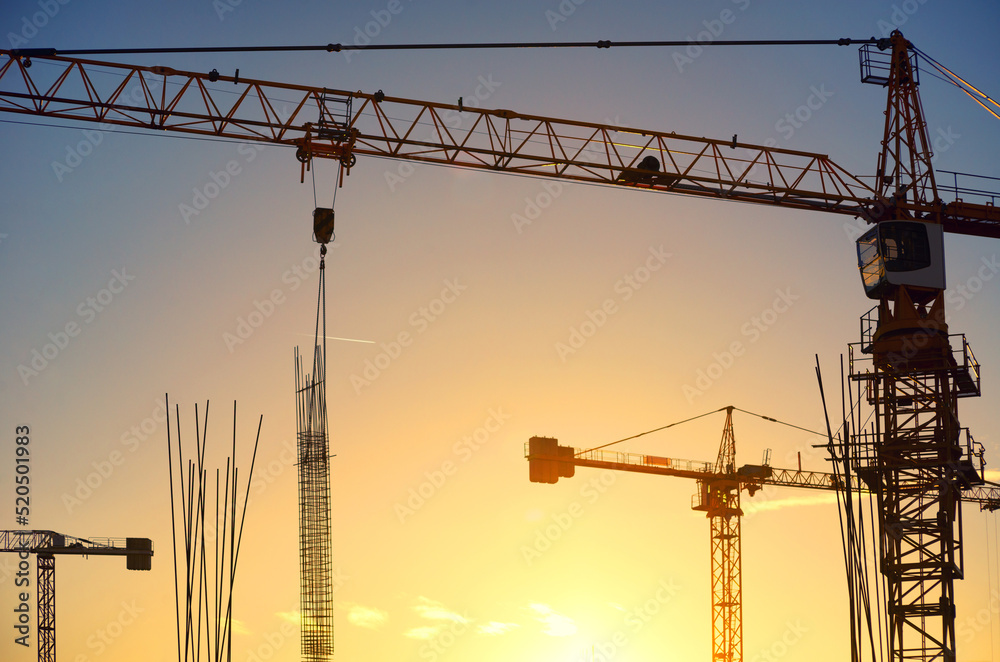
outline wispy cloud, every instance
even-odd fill
[[[575,635],[577,631],[575,623],[570,617],[559,614],[552,609],[549,605],[542,603],[533,603],[529,605],[528,610],[532,613],[534,618],[544,626],[543,633],[556,637],[563,637]]]
[[[238,619],[233,619],[232,631],[236,634],[246,635],[251,634],[251,630],[247,627],[246,623]]]
[[[520,627],[520,625],[516,623],[508,623],[493,621],[491,621],[485,624],[482,624],[477,627],[477,632],[480,634],[495,636],[504,634],[515,628]]]
[[[836,503],[837,499],[837,494],[821,494],[812,496],[798,497],[793,497],[782,499],[776,499],[764,501],[748,501],[741,504],[743,509],[746,514],[765,511],[771,511],[794,507],[822,505]]]
[[[377,608],[364,606],[358,604],[348,603],[346,606],[348,610],[347,618],[350,623],[356,626],[372,629],[377,629],[386,623],[388,619],[388,612]]]
[[[413,609],[420,617],[428,620],[431,623],[411,628],[404,633],[406,637],[425,640],[434,638],[447,628],[455,629],[456,625],[463,626],[472,625],[475,621],[467,616],[449,608],[442,603],[423,596],[418,596]],[[498,621],[489,621],[475,626],[475,633],[486,636],[499,636],[521,626],[517,623]],[[547,632],[557,630],[561,625],[558,619],[566,619],[550,611],[543,616],[549,620],[544,621],[548,627]],[[570,620],[570,626],[575,633],[575,627]]]
[[[449,609],[439,602],[422,596],[418,597],[418,604],[414,606],[414,609],[421,617],[433,620],[447,621],[458,623],[466,623],[467,619],[462,615]]]
[[[421,627],[412,628],[404,633],[404,636],[416,639],[425,639],[423,640],[432,639],[440,631],[441,627],[439,626],[419,626]]]
[[[431,639],[441,632],[447,625],[456,623],[465,625],[471,621],[463,615],[450,609],[440,602],[423,596],[418,596],[417,602],[412,608],[420,617],[430,620],[432,624],[415,627],[405,632],[404,636],[416,639]]]
[[[294,624],[299,625],[301,620],[300,616],[300,612],[296,610],[297,611],[281,612],[277,612],[276,615],[279,618],[283,620]]]

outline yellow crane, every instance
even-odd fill
[[[736,460],[736,442],[732,418],[735,407],[729,406],[722,409],[726,414],[718,456],[714,462],[695,461],[638,453],[605,450],[608,445],[593,449],[579,449],[560,445],[555,438],[535,436],[528,440],[525,455],[529,463],[529,477],[532,482],[554,484],[561,478],[574,477],[576,467],[581,467],[685,478],[697,480],[698,488],[692,500],[692,509],[705,512],[710,522],[712,662],[738,662],[743,660],[742,607],[741,519],[744,513],[741,506],[741,491],[751,496],[766,486],[842,491],[849,489],[843,477],[834,473],[775,468],[765,459],[761,465],[746,464],[738,466]],[[967,437],[963,455],[959,463],[963,477],[962,499],[989,511],[1000,509],[1000,486],[986,484],[982,477],[984,464],[982,447]],[[851,489],[860,490],[865,488],[853,483]]]

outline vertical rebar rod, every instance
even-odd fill
[[[231,487],[231,493],[230,506],[234,512],[234,516],[230,518],[230,544],[229,567],[229,596],[225,627],[231,641],[231,633],[229,629],[231,615],[232,599],[232,594],[235,571],[235,515],[238,478],[238,468],[236,460],[236,441],[237,413],[236,404],[234,400],[233,419],[232,453],[233,463],[233,481]]]
[[[317,342],[314,346],[313,372],[310,376],[303,368],[302,356],[296,351],[295,356],[298,438],[300,532],[300,597],[301,645],[302,659],[306,662],[325,662],[333,654],[332,631],[332,581],[331,574],[329,450],[328,446],[325,391],[325,356],[321,345]]]
[[[259,422],[241,514],[237,496],[240,486],[236,454],[236,413],[234,404],[234,434],[231,457],[227,457],[224,483],[220,468],[215,470],[214,541],[209,540],[208,535],[213,532],[210,475],[206,462],[207,444],[207,405],[204,422],[199,415],[199,408],[195,407],[196,442],[193,457],[185,458],[180,441],[180,417],[177,411],[179,500],[175,489],[173,466],[173,431],[168,424],[168,472],[170,483],[175,585],[175,605],[177,629],[178,660],[199,662],[202,655],[217,662],[223,659],[232,660],[232,647],[234,592],[240,546],[262,426],[262,416]],[[180,598],[181,589],[179,578],[181,562],[184,564],[184,604]],[[179,632],[184,619],[184,636]],[[178,536],[181,527],[184,537]]]
[[[220,471],[217,467],[216,472],[215,508],[214,537],[214,547],[215,545],[213,570],[214,592],[213,602],[215,633],[215,643],[213,660],[219,660],[219,643],[220,639],[219,616],[220,611],[219,604],[219,566],[220,562],[219,557],[219,520],[220,516],[219,505]]]
[[[181,658],[181,643],[179,609],[179,587],[177,567],[177,546],[174,488],[172,465],[172,458],[169,406],[169,394],[165,398],[167,433],[168,467],[168,473],[170,488],[172,551],[174,570],[175,598],[175,615],[178,658],[179,662]],[[179,427],[179,409],[176,415]]]
[[[227,548],[225,532],[230,523],[232,506],[229,501],[230,483],[233,478],[230,464],[231,460],[227,457],[223,497],[223,514],[222,523],[217,533],[217,538],[221,538],[221,544],[222,552],[216,568],[220,578],[220,591],[217,598],[218,606],[218,614],[222,614],[222,606],[226,588],[226,576],[223,571],[226,564],[226,556]],[[219,652],[216,659],[221,660],[224,644],[228,636],[220,615],[221,633]]]
[[[249,495],[262,426],[262,415],[259,420],[258,429],[256,437],[250,466],[238,535],[236,537],[235,548],[231,549],[231,553],[234,572],[230,579],[229,607],[227,610],[226,618],[227,630],[230,636],[227,640],[227,660],[231,662],[232,656],[231,645],[232,619],[232,593],[235,580],[235,569],[238,563],[239,555],[246,512],[249,499]],[[235,502],[232,521],[235,526]]]

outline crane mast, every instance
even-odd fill
[[[732,421],[732,407],[728,407],[721,443],[712,478],[700,479],[693,509],[705,512],[710,522],[713,662],[743,662],[742,608],[741,520],[743,513],[740,504],[741,485],[736,475],[736,452]]]
[[[891,37],[892,54],[884,84],[888,89],[885,129],[877,180],[881,198],[892,200],[875,229],[866,236],[876,240],[884,275],[873,281],[868,296],[878,299],[877,321],[868,325],[870,336],[862,339],[861,352],[872,355],[865,371],[852,370],[851,378],[859,383],[878,420],[875,431],[854,435],[852,452],[856,471],[877,495],[881,548],[878,565],[888,585],[887,606],[890,659],[894,662],[953,662],[956,658],[956,639],[954,581],[964,578],[961,514],[961,487],[969,482],[969,474],[962,471],[958,400],[980,395],[978,368],[963,336],[957,351],[952,347],[944,307],[944,268],[940,232],[942,208],[931,165],[932,155],[918,91],[918,75],[911,44],[897,31]]]
[[[744,490],[750,497],[765,487],[787,487],[840,492],[848,490],[878,494],[875,484],[844,483],[843,474],[777,468],[766,464],[737,466],[732,415],[734,407],[725,407],[726,415],[718,457],[714,463],[600,449],[585,450],[560,445],[554,437],[532,437],[524,450],[529,463],[529,476],[532,482],[556,483],[560,477],[574,477],[576,467],[581,467],[693,479],[697,482],[697,491],[692,500],[692,509],[705,512],[710,522],[712,661],[743,662],[741,555],[741,521],[743,513],[739,496]],[[981,510],[1000,510],[1000,486],[987,484],[981,479],[982,453],[967,434],[963,460],[954,465],[963,476],[960,493],[961,501],[979,504]],[[977,456],[981,465],[977,468],[972,460]],[[840,442],[858,444],[855,439]]]
[[[0,530],[0,552],[13,552],[36,555],[37,569],[37,610],[38,662],[56,662],[56,650],[55,556],[59,555],[98,556],[125,556],[128,570],[150,570],[153,553],[152,541],[147,538],[127,538],[123,539],[101,538],[80,538],[45,530]]]

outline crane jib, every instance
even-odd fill
[[[356,156],[372,156],[693,196],[855,216],[871,222],[900,217],[942,224],[946,232],[1000,238],[1000,212],[992,204],[895,199],[879,194],[873,186],[834,163],[826,155],[655,131],[532,115],[508,110],[486,109],[391,97],[380,92],[369,94],[157,67],[148,67],[32,53],[31,58],[48,60],[54,67],[28,67],[29,58],[0,49],[0,112],[104,124],[112,129],[120,127],[293,146],[304,166],[313,158],[335,158],[349,168]],[[119,71],[118,80],[90,74],[97,67]],[[661,168],[656,172],[643,166],[652,157]]]

